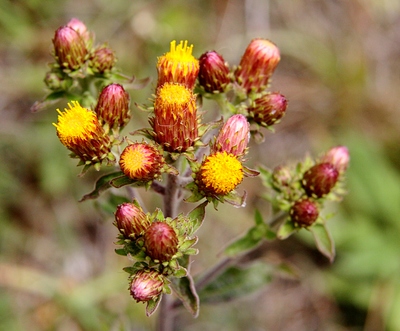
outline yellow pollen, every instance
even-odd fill
[[[223,153],[218,153],[208,156],[204,163],[202,165],[200,170],[201,172],[201,179],[206,188],[214,194],[225,195],[232,191],[243,179],[243,170],[241,162],[233,155],[222,152]]]
[[[188,103],[191,99],[193,95],[189,89],[182,85],[166,83],[161,87],[159,91],[158,96],[162,102],[166,104],[170,104],[183,105]]]
[[[83,107],[76,101],[72,101],[68,103],[69,109],[65,108],[63,113],[58,108],[57,111],[59,114],[57,123],[53,123],[57,130],[57,134],[61,142],[67,147],[74,147],[78,142],[90,140],[95,134],[97,127],[97,117],[93,112]]]

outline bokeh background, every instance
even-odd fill
[[[116,230],[112,225],[112,215],[100,210],[95,202],[76,202],[91,189],[98,173],[90,172],[83,178],[78,177],[80,170],[55,135],[56,108],[65,108],[66,100],[39,113],[30,113],[30,106],[45,95],[44,75],[51,60],[51,42],[55,30],[75,16],[96,33],[97,42],[107,42],[116,52],[121,70],[139,78],[156,77],[156,57],[168,51],[170,40],[187,40],[194,45],[194,56],[200,56],[205,50],[216,49],[232,65],[237,64],[247,44],[254,37],[269,38],[280,47],[282,59],[273,77],[272,89],[285,94],[290,102],[287,114],[274,133],[266,132],[263,145],[253,145],[249,165],[262,163],[270,167],[300,158],[307,152],[317,155],[331,146],[343,144],[350,148],[351,166],[348,173],[348,194],[342,204],[329,207],[337,214],[328,223],[337,244],[337,256],[333,265],[319,254],[307,234],[297,235],[287,241],[263,245],[259,251],[261,261],[267,264],[287,263],[297,270],[297,277],[273,276],[269,285],[234,302],[203,305],[199,317],[195,320],[185,310],[178,313],[176,330],[338,330],[395,331],[400,330],[400,67],[400,2],[396,0],[211,0],[174,1],[74,0],[0,0],[0,330],[73,330],[153,330],[157,316],[145,317],[144,306],[133,301],[127,292],[127,274],[121,270],[130,262],[114,253]],[[248,207],[239,210],[221,204],[217,213],[209,208],[205,224],[199,231],[200,254],[195,257],[192,269],[195,274],[217,262],[224,245],[245,231],[253,223],[254,208],[260,209],[267,219],[269,210],[266,202],[257,197],[262,189],[259,179],[247,179],[241,187],[249,192]],[[129,91],[134,102],[147,103],[155,85],[151,84],[142,91]],[[132,105],[134,115],[129,130],[146,126],[146,117]],[[150,211],[160,205],[160,199],[143,190],[142,197]],[[204,106],[212,114],[214,105],[206,102]]]

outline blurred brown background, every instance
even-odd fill
[[[112,225],[112,215],[99,210],[94,202],[77,203],[81,196],[91,190],[98,173],[91,172],[81,179],[77,177],[79,170],[55,135],[56,108],[65,108],[66,101],[36,114],[30,112],[31,105],[45,95],[44,75],[51,60],[51,40],[56,29],[76,16],[96,33],[97,42],[107,42],[116,52],[119,67],[126,73],[142,78],[156,75],[156,57],[168,51],[170,40],[187,40],[194,45],[194,55],[198,58],[205,50],[216,49],[232,65],[237,64],[248,42],[256,36],[271,39],[281,50],[282,60],[274,75],[272,89],[287,95],[289,102],[287,114],[274,133],[266,132],[263,145],[253,145],[249,165],[261,163],[271,167],[284,162],[301,158],[307,151],[315,155],[334,145],[343,144],[349,147],[352,159],[349,171],[349,193],[342,205],[331,205],[335,216],[328,222],[338,247],[336,261],[331,265],[317,252],[309,236],[304,234],[279,243],[266,244],[260,250],[261,259],[268,263],[288,262],[300,271],[298,280],[275,276],[270,285],[235,302],[202,306],[199,318],[194,320],[185,310],[179,315],[178,330],[369,330],[400,330],[400,173],[400,113],[399,104],[400,68],[400,2],[396,0],[234,0],[152,1],[60,0],[0,0],[0,330],[152,330],[157,316],[146,318],[143,305],[133,303],[127,292],[127,274],[121,270],[129,261],[114,254],[116,230]],[[199,231],[200,254],[194,258],[193,273],[197,273],[215,263],[225,243],[239,235],[251,225],[255,206],[268,215],[267,203],[256,196],[262,189],[258,179],[247,179],[241,188],[249,191],[248,207],[238,210],[223,204],[217,213],[210,208],[205,224]],[[134,102],[147,103],[154,85],[129,93]],[[146,125],[146,118],[132,105],[135,116],[126,132]],[[143,190],[143,199],[151,211],[160,204],[160,199]],[[215,107],[213,103],[205,103],[205,109]]]

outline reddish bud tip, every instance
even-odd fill
[[[313,201],[309,199],[302,199],[295,202],[291,208],[289,212],[292,221],[296,223],[300,226],[305,227],[312,225],[317,219],[319,215],[317,204]]]
[[[210,93],[223,92],[230,81],[229,76],[229,68],[222,56],[218,53],[214,51],[209,51],[201,55],[199,59],[199,64],[200,68],[198,77],[200,85],[205,89],[205,91]]]
[[[171,226],[164,222],[154,222],[146,231],[144,237],[144,243],[147,253],[153,260],[157,260],[161,262],[169,261],[177,251],[178,242],[178,238],[176,232]]]
[[[107,86],[103,89],[99,96],[95,111],[98,117],[102,124],[107,123],[111,129],[115,129],[124,127],[129,121],[131,116],[130,113],[129,102],[130,104],[130,98],[129,94],[125,91],[122,85],[114,83]]]
[[[335,167],[330,163],[320,163],[315,165],[305,172],[303,176],[302,183],[305,190],[308,196],[312,197],[319,198],[329,193],[335,185],[338,179],[339,174]]]
[[[282,94],[278,93],[271,93],[263,96],[254,100],[253,104],[248,108],[249,115],[253,118],[255,122],[263,126],[271,126],[279,122],[280,120],[285,114],[287,106],[287,100]]]

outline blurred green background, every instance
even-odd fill
[[[152,330],[157,316],[145,317],[143,305],[134,303],[127,291],[127,274],[121,270],[129,261],[114,253],[116,230],[112,225],[112,216],[101,213],[93,202],[77,203],[81,196],[91,190],[98,173],[90,172],[83,178],[77,177],[80,170],[55,135],[56,108],[65,108],[66,101],[36,114],[30,112],[31,105],[45,95],[44,75],[51,60],[51,42],[55,30],[73,17],[80,19],[96,34],[97,42],[107,41],[116,52],[119,68],[140,78],[156,77],[155,58],[168,51],[170,41],[185,39],[194,44],[194,55],[198,58],[205,50],[216,49],[232,65],[237,64],[248,42],[255,37],[269,38],[281,48],[282,60],[274,75],[271,89],[282,92],[289,100],[288,113],[274,133],[266,132],[263,145],[252,145],[249,163],[254,166],[260,162],[272,167],[289,160],[300,158],[308,151],[315,155],[334,145],[343,144],[350,148],[351,166],[348,173],[348,194],[342,204],[330,207],[337,214],[329,222],[337,247],[337,258],[332,265],[318,253],[307,235],[295,236],[284,242],[266,244],[260,248],[260,258],[268,264],[288,263],[298,270],[298,279],[275,276],[270,285],[235,302],[202,306],[199,318],[194,319],[184,310],[177,315],[177,330],[368,330],[400,330],[400,166],[400,2],[396,0],[194,0],[190,1],[58,0],[0,0],[0,330]],[[195,274],[215,263],[224,245],[251,226],[255,206],[267,214],[269,209],[257,196],[261,188],[259,179],[247,179],[240,188],[249,191],[247,208],[238,210],[224,205],[216,212],[210,209],[205,223],[199,232],[200,254],[195,257],[192,269]],[[146,103],[155,85],[150,85],[142,91],[130,91],[133,102]],[[146,118],[132,105],[135,115],[127,131],[146,126]],[[150,211],[160,205],[160,199],[143,190],[143,199]],[[214,105],[206,102],[205,109],[213,110]]]

